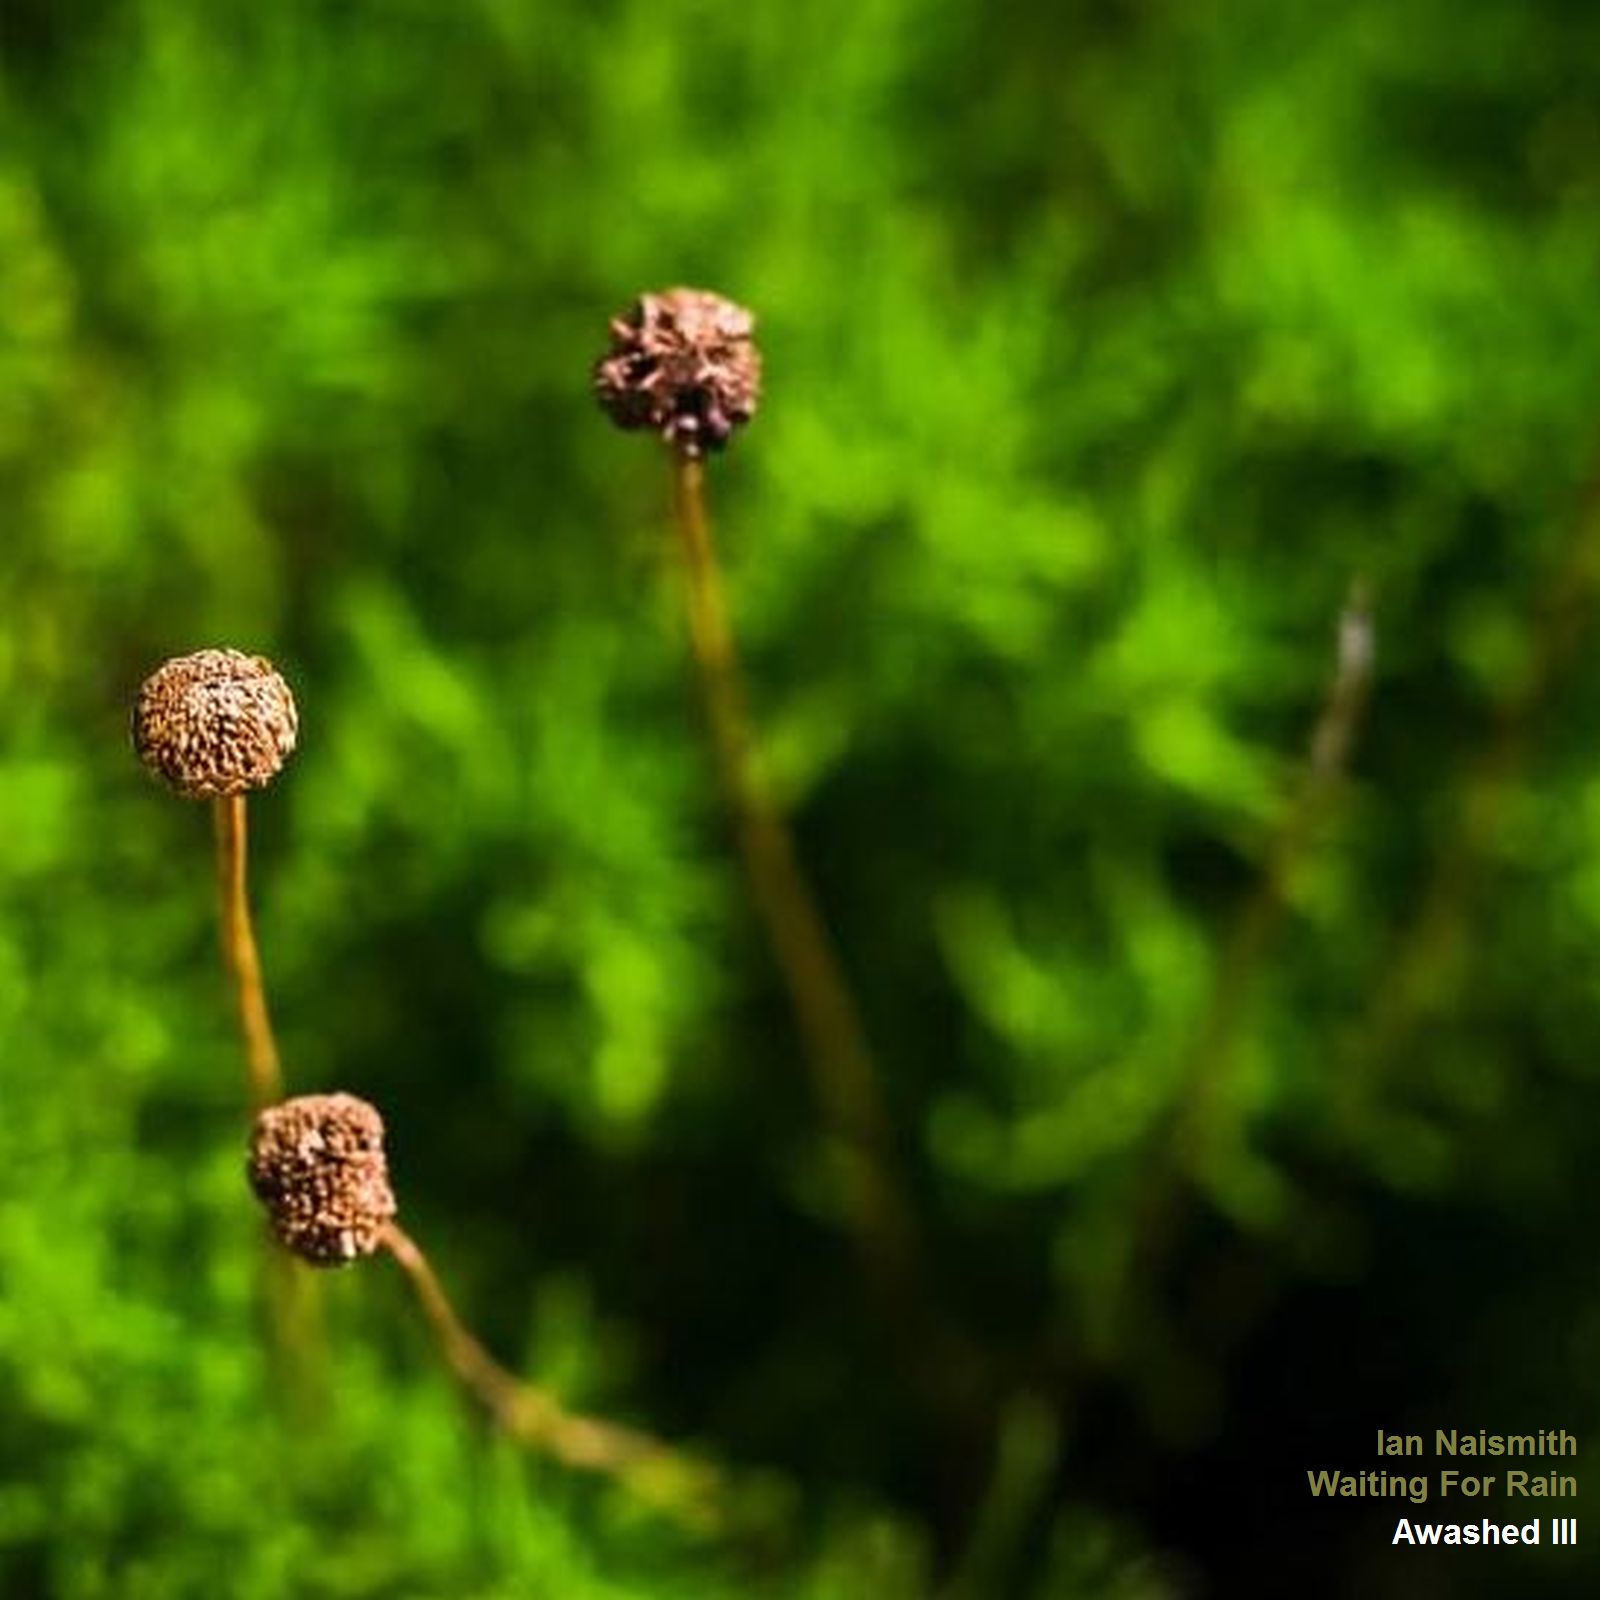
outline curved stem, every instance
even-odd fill
[[[744,682],[706,512],[702,462],[675,456],[675,501],[686,583],[688,621],[720,783],[736,824],[738,843],[756,907],[788,991],[804,1038],[814,1092],[843,1168],[850,1224],[864,1255],[901,1289],[910,1276],[914,1234],[910,1211],[893,1170],[888,1123],[878,1076],[858,1010],[824,922],[802,872],[788,828],[759,781],[751,760],[752,741]]]
[[[617,1478],[638,1495],[702,1527],[716,1523],[717,1475],[709,1465],[687,1457],[648,1434],[565,1410],[547,1391],[518,1379],[500,1365],[459,1319],[425,1253],[402,1227],[392,1221],[385,1230],[384,1247],[404,1270],[449,1368],[505,1434],[527,1446],[547,1454],[570,1467]]]
[[[222,938],[225,963],[233,984],[244,1042],[252,1108],[258,1111],[283,1099],[282,1071],[266,1004],[261,965],[250,914],[247,887],[248,834],[245,795],[220,796],[214,803],[217,839],[217,864],[222,916]]]

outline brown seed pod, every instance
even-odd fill
[[[389,1182],[383,1145],[384,1125],[375,1107],[347,1093],[294,1097],[259,1113],[253,1130],[248,1168],[250,1185],[267,1210],[275,1234],[288,1249],[315,1265],[338,1266],[376,1252],[397,1209]]]
[[[610,322],[611,346],[594,368],[594,387],[599,402],[620,428],[654,430],[685,457],[696,458],[726,446],[735,429],[751,421],[760,399],[761,357],[752,339],[755,318],[750,311],[714,293],[684,287],[641,296],[628,313]]]
[[[177,792],[193,799],[232,795],[269,784],[295,747],[298,719],[292,692],[269,660],[230,649],[208,649],[166,661],[141,686],[132,718],[133,745],[142,762]]]

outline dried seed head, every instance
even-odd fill
[[[270,783],[295,747],[298,713],[289,687],[267,659],[228,649],[208,649],[167,661],[142,684],[134,710],[132,732],[134,747],[144,764],[182,795],[197,798],[237,794]]]
[[[336,1266],[376,1252],[387,1224],[397,1214],[383,1147],[384,1126],[378,1111],[365,1101],[347,1094],[297,1096],[260,1113],[254,1126],[248,1170],[251,1187],[268,1211],[275,1234],[288,1249],[316,1265]]]
[[[611,349],[595,366],[594,387],[601,405],[622,429],[653,429],[685,457],[696,458],[725,446],[735,429],[752,419],[760,397],[761,357],[752,340],[754,317],[750,311],[714,293],[678,287],[658,294],[644,294],[627,314],[611,321]]]

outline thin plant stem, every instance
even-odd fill
[[[233,985],[244,1044],[252,1110],[257,1112],[283,1099],[283,1077],[266,1001],[261,964],[249,907],[247,881],[248,832],[245,795],[237,794],[218,798],[214,803],[224,959]]]
[[[736,825],[738,843],[755,906],[791,999],[804,1042],[814,1094],[843,1171],[849,1225],[868,1264],[901,1291],[913,1276],[914,1230],[911,1213],[894,1170],[889,1129],[878,1074],[859,1013],[825,923],[798,862],[792,836],[754,769],[746,690],[706,511],[703,463],[674,454],[676,518],[683,560],[689,630],[704,701],[719,782]]]
[[[1459,805],[1454,828],[1439,854],[1416,908],[1384,963],[1385,977],[1351,1043],[1339,1080],[1338,1114],[1347,1128],[1355,1128],[1381,1076],[1399,1056],[1412,1031],[1440,1004],[1463,958],[1468,940],[1472,899],[1508,803],[1531,754],[1540,714],[1578,655],[1600,600],[1600,469],[1593,468],[1569,530],[1544,581],[1530,620],[1528,661],[1519,683],[1501,703],[1491,736],[1458,781]]]
[[[245,1051],[251,1111],[256,1114],[284,1098],[283,1074],[267,1006],[261,964],[249,906],[247,808],[244,794],[219,797],[214,803],[224,961],[233,987]],[[303,1419],[319,1414],[325,1406],[322,1320],[318,1286],[307,1269],[280,1251],[268,1252],[264,1290],[272,1348],[292,1411]]]
[[[1233,1052],[1233,1041],[1247,1000],[1282,922],[1293,877],[1316,841],[1319,828],[1337,792],[1368,702],[1374,659],[1374,632],[1368,583],[1357,578],[1339,620],[1334,671],[1309,744],[1300,787],[1280,827],[1265,868],[1231,931],[1198,1035],[1180,1102],[1175,1143],[1181,1160],[1200,1160],[1214,1137]]]
[[[519,1379],[502,1367],[460,1320],[427,1256],[405,1230],[391,1221],[385,1231],[383,1246],[404,1271],[448,1367],[501,1431],[510,1438],[569,1467],[613,1478],[640,1498],[704,1530],[717,1526],[719,1481],[714,1468],[645,1433],[569,1411],[543,1389]]]
[[[1320,826],[1337,794],[1369,699],[1374,657],[1374,633],[1368,582],[1357,577],[1338,621],[1334,671],[1310,738],[1301,782],[1278,828],[1266,865],[1228,935],[1215,979],[1176,1098],[1167,1136],[1159,1142],[1137,1186],[1131,1209],[1132,1233],[1116,1299],[1123,1329],[1134,1312],[1131,1298],[1155,1279],[1180,1214],[1184,1175],[1199,1171],[1228,1125],[1225,1113],[1235,1037],[1249,997],[1283,921],[1294,876],[1317,841]]]
[[[1030,1530],[1049,1503],[1052,1481],[1062,1459],[1062,1422],[1048,1402],[1024,1390],[1008,1401],[996,1419],[993,1462],[988,1484],[974,1511],[972,1522],[948,1583],[940,1590],[939,1600],[977,1600],[1005,1591],[1007,1581],[1026,1547]]]

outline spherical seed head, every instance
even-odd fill
[[[133,713],[132,734],[135,750],[146,765],[178,793],[195,798],[233,795],[264,786],[274,778],[295,746],[298,722],[293,693],[269,660],[230,649],[207,649],[164,662],[141,686]]]
[[[628,313],[612,320],[610,350],[595,366],[594,385],[599,402],[620,428],[655,430],[684,457],[697,458],[726,446],[735,429],[752,420],[760,398],[761,357],[752,339],[755,318],[750,311],[718,295],[702,290],[678,288],[642,296]]]
[[[250,1185],[267,1210],[275,1234],[288,1249],[317,1266],[339,1266],[375,1252],[381,1245],[386,1224],[397,1214],[383,1147],[384,1128],[381,1116],[371,1104],[346,1093],[294,1097],[258,1114],[253,1133],[248,1170]]]

